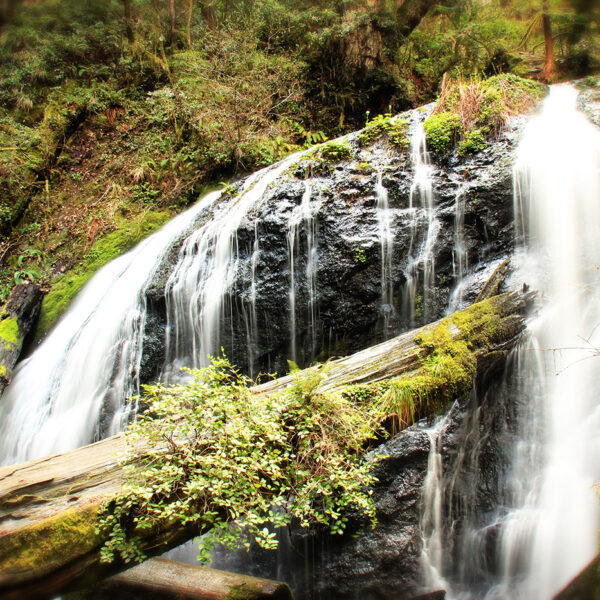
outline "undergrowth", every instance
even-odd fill
[[[487,141],[497,135],[500,129],[510,116],[527,111],[542,98],[547,89],[545,85],[510,74],[502,74],[485,79],[453,80],[445,80],[441,92],[431,116],[424,121],[428,147],[436,153],[446,152],[458,143],[457,151],[461,155],[473,154],[482,150],[487,146]]]
[[[141,438],[148,442],[145,454],[125,467],[125,482],[118,496],[105,506],[99,528],[109,535],[102,552],[102,560],[109,563],[118,557],[127,562],[142,560],[145,556],[142,541],[147,532],[158,526],[193,526],[197,532],[209,532],[200,539],[200,558],[207,559],[214,544],[219,543],[231,548],[247,547],[252,537],[264,548],[275,548],[278,542],[269,526],[285,526],[295,519],[303,526],[327,525],[334,534],[344,532],[350,508],[374,523],[375,508],[370,489],[375,481],[370,465],[362,459],[365,444],[371,438],[376,427],[376,419],[370,407],[353,403],[339,394],[319,394],[316,388],[327,367],[297,376],[292,387],[284,393],[268,396],[254,393],[248,388],[249,380],[234,369],[225,358],[216,358],[208,368],[190,372],[190,383],[168,387],[158,384],[146,387],[142,400],[148,411],[126,432],[128,442],[133,445]]]

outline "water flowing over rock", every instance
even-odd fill
[[[128,254],[104,267],[89,283],[65,316],[31,357],[21,366],[0,405],[0,456],[3,463],[31,458],[80,445],[121,429],[132,408],[124,399],[139,390],[139,384],[161,378],[169,382],[181,377],[180,366],[199,367],[222,348],[247,373],[286,372],[288,358],[303,366],[315,359],[346,354],[443,315],[458,276],[453,265],[457,189],[464,201],[463,251],[473,269],[464,278],[474,277],[472,288],[465,284],[464,303],[473,300],[482,276],[512,249],[511,183],[509,169],[518,131],[509,129],[483,153],[461,162],[432,163],[427,157],[421,123],[429,109],[402,114],[413,145],[412,157],[389,143],[385,135],[363,148],[356,133],[346,137],[350,158],[331,162],[315,151],[293,156],[246,179],[224,194],[213,193]]]

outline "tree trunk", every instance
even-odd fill
[[[218,27],[218,22],[217,15],[213,0],[205,0],[202,5],[202,15],[208,29],[210,30],[214,30]]]
[[[554,52],[552,34],[551,18],[548,12],[548,0],[544,0],[542,6],[542,20],[544,37],[545,51],[545,63],[541,75],[542,80],[548,83],[552,80],[554,73]]]
[[[171,52],[175,52],[177,42],[176,21],[176,11],[175,0],[169,0],[170,29],[170,38]]]
[[[294,600],[290,588],[284,583],[221,571],[209,568],[181,563],[159,558],[154,558],[105,580],[101,584],[77,594],[77,600],[103,600],[109,597],[113,600],[197,600],[226,600],[239,597],[245,600]]]
[[[8,384],[12,376],[13,369],[21,353],[25,339],[31,333],[37,322],[43,296],[41,289],[38,285],[30,283],[23,283],[14,287],[3,310],[0,320],[0,396]]]
[[[95,529],[98,510],[120,487],[124,473],[118,459],[126,453],[126,442],[121,434],[89,446],[23,464],[0,468],[0,596],[5,600],[47,598],[74,584],[85,585],[126,567],[122,564],[100,564],[100,552],[104,539]],[[470,381],[460,380],[460,393],[468,393],[473,383],[480,382],[497,369],[525,326],[524,313],[533,295],[513,292],[490,298],[437,322],[409,332],[345,358],[330,362],[325,376],[316,392],[336,391],[352,384],[363,384],[400,376],[407,377],[420,374],[427,357],[436,350],[437,328],[444,328],[441,337],[464,340],[475,365]],[[157,555],[200,532],[177,523],[157,526],[141,541],[147,555]],[[427,391],[439,404],[451,402],[446,390],[459,388],[458,382],[446,380],[428,384]],[[256,393],[268,394],[285,388],[294,380],[292,375],[253,388]],[[139,454],[144,453],[144,443],[139,441],[134,451]],[[421,392],[416,383],[414,393],[421,397]]]
[[[131,4],[131,0],[123,0],[124,10],[124,15],[126,36],[130,44],[134,42],[134,34],[132,20]]]
[[[192,48],[191,34],[191,30],[193,13],[193,0],[188,0],[188,10],[187,14],[186,33],[186,37],[187,41],[188,49]]]

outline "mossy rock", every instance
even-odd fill
[[[102,267],[115,258],[129,250],[143,239],[157,230],[171,218],[171,213],[167,212],[150,211],[140,216],[136,221],[123,223],[117,230],[112,232],[95,242],[82,263],[71,271],[60,277],[43,300],[39,320],[34,338],[39,339],[46,334],[66,310],[76,295],[93,275]]]
[[[378,140],[384,138],[393,146],[400,151],[403,152],[407,150],[409,146],[409,141],[407,135],[408,123],[401,119],[392,117],[390,114],[376,116],[373,120],[367,122],[366,126],[358,135],[357,139],[359,146],[364,147],[370,146]]]
[[[4,318],[0,322],[0,337],[3,342],[13,345],[17,345],[19,341],[19,327],[17,319],[15,317],[11,317],[5,314]]]

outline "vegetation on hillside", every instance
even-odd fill
[[[530,78],[564,78],[592,73],[599,65],[599,17],[595,0],[496,0],[487,2],[362,0],[310,0],[98,0],[90,4],[74,0],[2,0],[0,10],[0,300],[17,280],[35,280],[50,288],[75,266],[83,281],[112,255],[94,261],[97,241],[110,233],[125,232],[116,254],[138,240],[137,230],[152,231],[143,223],[147,214],[154,225],[156,212],[167,218],[194,201],[207,185],[257,169],[295,151],[362,126],[370,115],[368,136],[382,131],[405,144],[403,133],[389,130],[389,120],[375,115],[392,114],[436,98],[443,78],[461,81],[509,72]],[[463,123],[465,151],[479,147],[487,132]],[[143,224],[128,235],[130,221]]]

